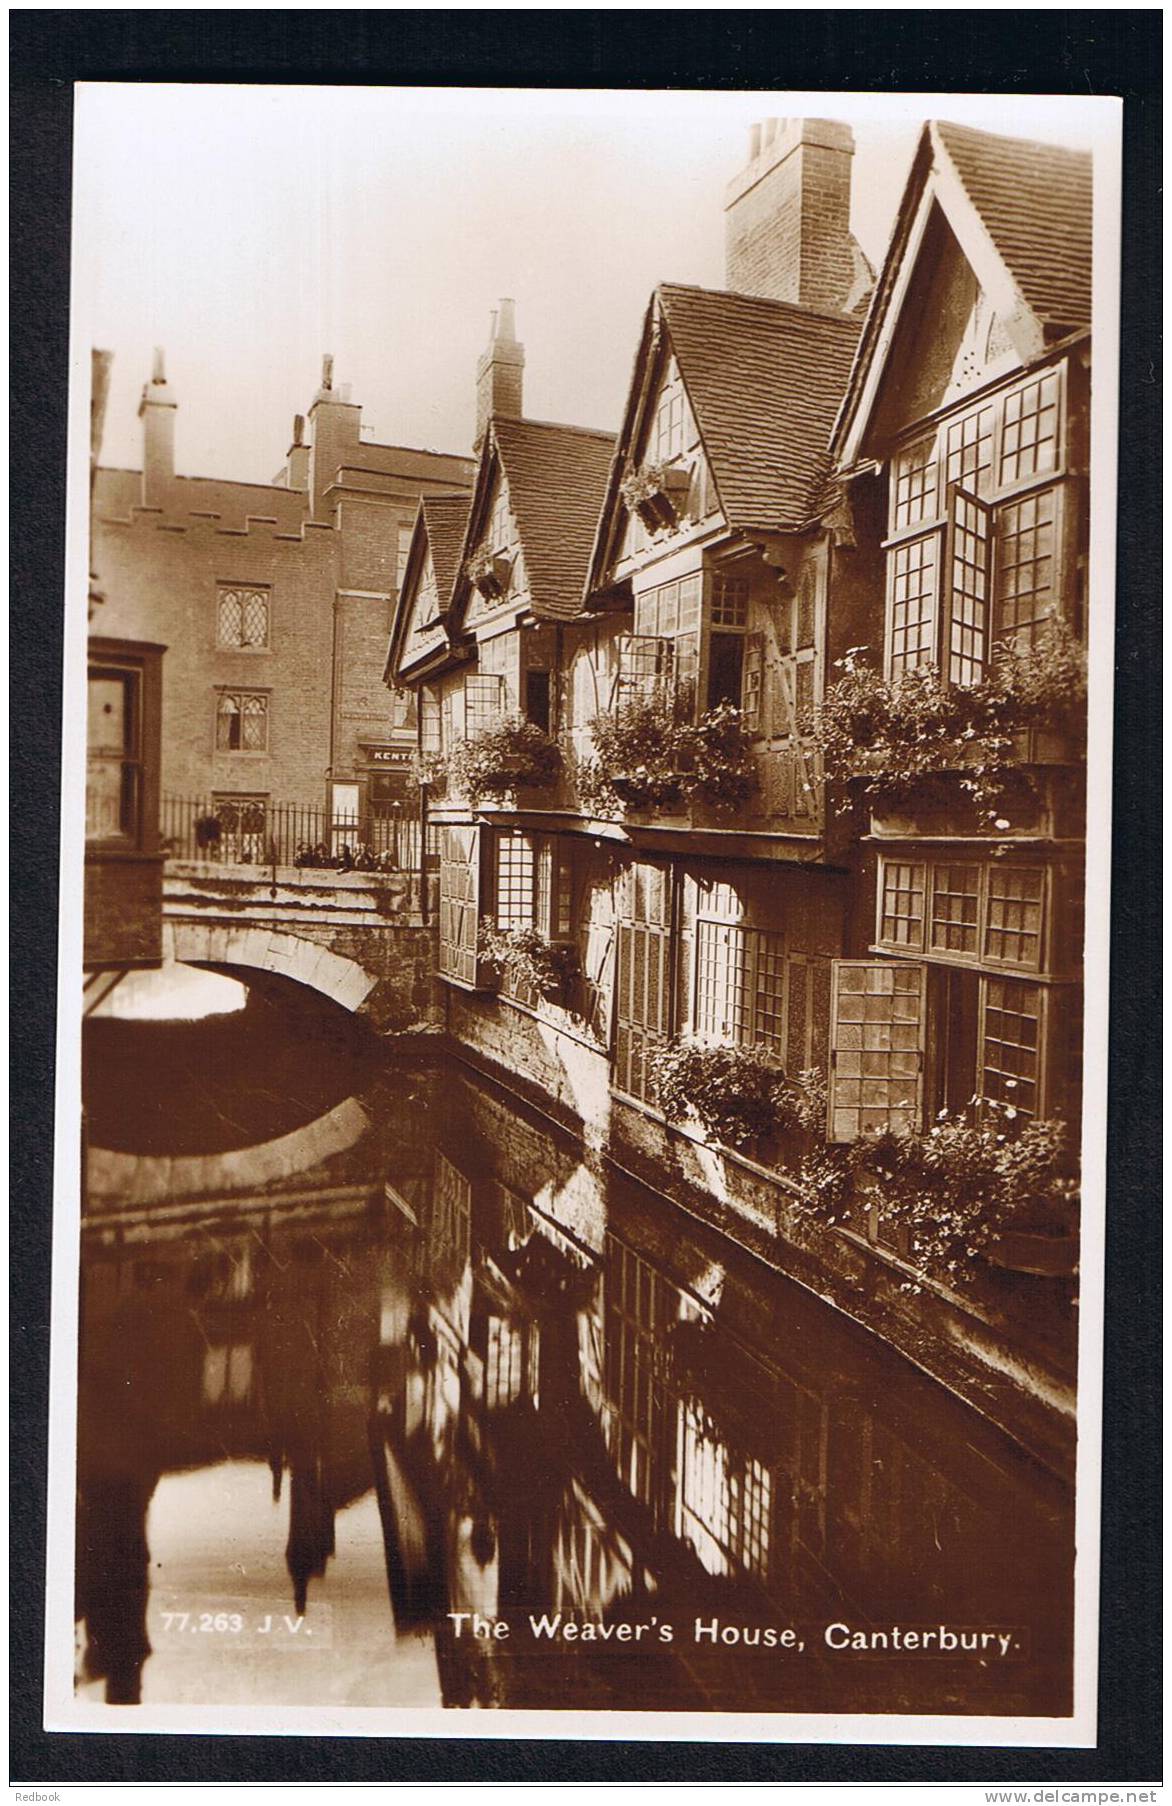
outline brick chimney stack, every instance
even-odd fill
[[[360,443],[361,407],[350,400],[350,386],[334,387],[334,355],[323,354],[321,383],[307,416],[312,429],[312,449],[307,464],[307,486],[310,490],[312,515],[316,518],[324,518],[326,494],[341,469],[354,462],[354,454]]]
[[[860,304],[873,282],[873,272],[849,230],[851,165],[855,145],[850,127],[834,120],[771,120],[752,126],[748,162],[726,191],[726,286],[732,291],[841,312],[851,312]]]
[[[155,348],[151,380],[143,388],[138,414],[143,423],[142,503],[145,507],[166,507],[174,477],[174,443],[177,403],[166,379],[163,349]]]
[[[475,449],[479,451],[489,420],[494,416],[523,419],[523,386],[524,348],[515,338],[515,304],[512,298],[502,298],[498,310],[493,312],[489,344],[477,365],[477,417]]]
[[[296,413],[293,420],[292,441],[288,450],[285,483],[290,490],[306,491],[309,487],[310,463],[310,448],[305,439],[305,416]]]

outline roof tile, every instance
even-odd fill
[[[800,528],[809,521],[827,469],[829,436],[846,384],[862,320],[768,299],[670,284],[656,290],[729,526],[780,529]]]
[[[497,417],[491,424],[507,482],[510,506],[519,533],[534,612],[563,619],[581,612],[583,588],[616,441],[612,434],[570,426]]]
[[[1087,325],[1091,318],[1092,161],[1089,154],[1046,144],[1003,137],[946,122],[936,122],[935,131],[962,184],[1029,307],[1043,326],[1053,331]]]

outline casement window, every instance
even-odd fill
[[[761,1047],[775,1055],[789,1073],[824,1064],[828,1013],[829,961],[788,951],[781,933],[701,918],[697,921],[693,1019],[695,1033],[703,1040]]]
[[[1063,990],[1020,979],[890,960],[873,961],[835,961],[830,1030],[829,1140],[845,1143],[878,1131],[913,1132],[922,1130],[938,1111],[962,1112],[993,1102],[1029,1117],[1041,1113],[1047,1082],[1053,1095],[1056,1080],[1046,1077],[1047,1043],[1055,1037],[1049,1025],[1055,1011],[1069,1008]],[[1058,1033],[1059,1044],[1076,1030],[1072,1019]]]
[[[1013,1107],[1027,1115],[1038,1114],[1043,1011],[1041,986],[1014,979],[990,978],[982,982],[979,1070],[981,1096]]]
[[[887,560],[887,669],[892,677],[926,663],[935,663],[950,683],[971,687],[986,676],[992,647],[1011,635],[1028,645],[1054,608],[1059,592],[1063,494],[1061,482],[1039,489],[1039,480],[1061,473],[1062,372],[1053,368],[943,422],[932,437],[923,437],[899,451],[892,462]]]
[[[491,554],[506,551],[512,538],[512,525],[507,493],[504,484],[498,479],[494,492],[489,518],[481,549]]]
[[[140,833],[142,778],[142,670],[135,668],[120,669],[95,664],[88,673],[87,730],[86,841],[137,845]]]
[[[499,928],[534,927],[551,939],[566,940],[574,933],[572,844],[553,835],[514,830],[497,832],[496,841],[494,913]]]
[[[217,644],[222,648],[241,650],[265,650],[270,644],[270,595],[267,588],[220,585],[217,591]]]
[[[673,639],[643,634],[620,635],[617,644],[618,659],[616,683],[616,706],[621,707],[634,701],[647,702],[672,695],[675,669],[675,644]]]
[[[1004,965],[1035,972],[1043,969],[1049,901],[1046,868],[997,860],[973,861],[910,861],[884,856],[880,857],[876,940],[879,948],[972,964]]]
[[[711,622],[713,627],[743,629],[747,627],[750,595],[748,578],[721,571],[715,571],[712,575],[710,588],[711,606]]]
[[[465,732],[469,740],[498,724],[504,709],[504,680],[501,675],[487,672],[476,672],[467,674],[464,680]]]
[[[440,834],[439,887],[439,970],[442,975],[470,988],[477,988],[480,976],[477,952],[481,893],[479,830],[475,827],[444,827]]]
[[[1060,380],[1058,371],[1049,370],[1038,377],[1013,389],[1005,396],[1000,448],[999,483],[1003,488],[1057,468],[1060,407]]]
[[[443,748],[443,728],[439,692],[433,686],[422,686],[419,695],[418,737],[420,751],[424,754],[439,754]]]
[[[216,714],[216,751],[256,753],[268,751],[269,741],[269,700],[266,692],[221,691],[218,696]]]
[[[663,866],[641,861],[630,864],[622,876],[616,939],[615,1053],[614,1082],[617,1088],[631,1096],[654,1103],[649,1056],[669,1039],[673,1024],[674,965],[671,930],[672,883],[670,870]]]
[[[832,1142],[852,1142],[865,1133],[914,1131],[922,1125],[926,1018],[926,969],[920,965],[887,961],[835,960],[832,964],[828,1130]]]
[[[655,417],[653,436],[653,458],[655,463],[665,463],[681,455],[684,447],[685,411],[685,399],[681,388],[674,386],[667,389],[660,397]]]

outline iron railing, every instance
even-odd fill
[[[248,866],[298,866],[323,869],[419,872],[420,865],[420,823],[412,814],[337,815],[327,809],[275,802],[266,798],[182,798],[163,796],[160,827],[164,853],[170,859]],[[428,854],[438,853],[434,828],[428,828]]]

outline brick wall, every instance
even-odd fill
[[[309,807],[323,804],[330,743],[330,683],[337,538],[331,530],[310,526],[293,535],[256,522],[246,530],[222,528],[217,522],[133,511],[127,520],[102,517],[100,497],[94,535],[94,561],[106,597],[100,620],[103,634],[159,641],[168,647],[163,663],[162,787],[166,794],[197,797],[213,792],[271,795],[275,799]],[[217,645],[217,587],[220,583],[262,586],[270,596],[270,646],[264,650],[231,650]],[[216,749],[216,707],[221,688],[267,693],[269,708],[268,749],[262,753],[223,752]]]

